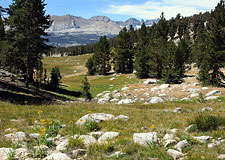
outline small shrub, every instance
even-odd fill
[[[84,148],[85,147],[84,144],[83,140],[79,138],[70,138],[69,141],[69,147],[72,148],[78,148],[79,147]]]
[[[91,121],[87,121],[84,126],[86,130],[90,132],[93,131],[99,131],[100,129],[100,128],[97,122]]]
[[[203,113],[201,113],[197,115],[194,120],[196,122],[193,122],[197,125],[197,129],[200,131],[216,130],[221,124],[222,120],[220,117],[207,114]]]
[[[92,98],[92,96],[90,92],[90,85],[88,81],[87,77],[86,75],[82,81],[82,86],[81,87],[82,91],[82,95],[85,99],[86,101],[90,101]]]
[[[54,67],[51,72],[51,78],[50,85],[54,88],[58,88],[60,84],[60,81],[62,77],[61,76],[60,71],[58,67]]]

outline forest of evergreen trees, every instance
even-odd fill
[[[159,23],[147,26],[143,23],[139,30],[135,30],[132,26],[122,29],[117,37],[108,40],[105,36],[101,37],[99,43],[86,46],[80,46],[65,48],[52,48],[45,43],[49,40],[46,38],[47,34],[45,31],[51,24],[49,15],[45,15],[45,4],[43,0],[14,0],[7,11],[9,16],[3,20],[0,16],[0,67],[14,73],[23,75],[27,86],[34,81],[33,76],[35,69],[40,75],[39,79],[41,84],[43,72],[42,59],[43,54],[50,55],[56,53],[64,54],[65,52],[70,56],[78,55],[86,53],[94,53],[92,57],[87,61],[86,66],[88,69],[88,74],[92,75],[96,74],[105,75],[113,68],[116,73],[130,73],[134,72],[138,78],[146,78],[151,77],[160,79],[167,83],[181,83],[185,73],[190,67],[194,62],[199,69],[198,79],[205,85],[220,86],[225,77],[221,69],[225,67],[225,11],[224,0],[220,1],[214,10],[189,17],[183,17],[179,14],[174,18],[166,20],[164,14],[161,14]],[[8,26],[9,30],[5,31],[5,26]]]
[[[174,18],[167,20],[165,18],[164,13],[161,14],[159,22],[148,27],[143,23],[139,30],[135,30],[131,25],[129,29],[125,28],[122,29],[117,37],[107,40],[106,37],[102,37],[95,47],[94,54],[88,61],[85,66],[88,68],[88,74],[92,75],[96,74],[105,75],[113,68],[116,73],[132,73],[134,70],[137,78],[148,78],[150,77],[160,79],[166,83],[181,83],[184,77],[184,73],[189,69],[193,63],[199,68],[198,79],[205,86],[207,85],[220,86],[225,77],[221,69],[225,67],[225,11],[224,0],[221,0],[218,4],[215,9],[210,12],[202,13],[188,17],[183,17],[179,14]]]

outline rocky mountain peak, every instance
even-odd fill
[[[111,21],[110,18],[109,18],[105,16],[94,16],[92,17],[88,20],[97,21],[102,21],[107,23]]]

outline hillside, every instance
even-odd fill
[[[224,118],[225,92],[225,88],[202,88],[196,80],[196,68],[194,68],[186,74],[185,82],[182,84],[172,85],[163,89],[157,87],[164,85],[150,80],[139,80],[132,74],[113,74],[106,76],[89,76],[88,78],[91,85],[91,93],[96,99],[90,103],[83,102],[83,98],[76,97],[68,94],[58,93],[60,97],[64,96],[70,99],[57,101],[58,104],[54,104],[33,105],[29,100],[25,101],[23,105],[15,105],[5,102],[0,102],[0,135],[1,139],[0,144],[0,154],[3,159],[14,156],[21,159],[29,157],[32,159],[39,158],[44,159],[57,159],[60,157],[64,159],[74,159],[78,158],[85,159],[133,159],[137,158],[146,159],[151,159],[168,160],[185,158],[183,159],[219,159],[224,156],[225,138],[225,123]],[[91,55],[83,55],[74,57],[45,57],[43,61],[45,67],[49,72],[54,66],[58,65],[62,75],[62,89],[73,92],[80,90],[81,80],[88,70],[83,66]],[[205,101],[207,93],[213,90],[220,90],[213,96],[219,96],[218,99]],[[149,98],[158,96],[162,98],[165,102],[155,104],[147,103]],[[198,125],[213,127],[207,131],[201,130]],[[123,103],[128,102],[131,104],[122,104],[115,100],[115,92],[119,101],[126,99]],[[210,121],[206,120],[209,115],[213,115],[215,120]],[[77,125],[85,123],[91,116],[95,122],[87,121],[86,125]],[[203,98],[196,96],[198,93],[202,93]],[[204,116],[200,118],[204,121],[197,121],[198,116]],[[103,96],[95,96],[100,93]],[[189,97],[184,100],[180,100],[185,97]],[[196,123],[197,126],[189,126]],[[24,94],[22,90],[19,94]]]
[[[51,16],[51,20],[53,21],[51,26],[47,31],[49,35],[49,44],[53,45],[54,46],[74,46],[95,43],[99,40],[100,36],[106,35],[109,38],[116,36],[123,27],[128,27],[132,25],[136,28],[140,28],[140,27],[143,21],[147,26],[149,26],[153,24],[153,23],[158,21],[158,19],[153,20],[141,21],[138,20],[134,18],[131,18],[123,22],[121,21],[114,21],[104,16],[94,16],[88,19],[87,19],[80,17],[74,16],[67,14],[69,15],[59,16],[54,16],[56,15]]]

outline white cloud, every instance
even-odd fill
[[[107,8],[104,12],[108,14],[126,15],[137,18],[144,19],[150,19],[159,18],[160,15],[163,11],[165,13],[165,17],[168,19],[172,17],[175,17],[179,12],[183,16],[188,16],[202,12],[209,11],[215,8],[215,7],[219,1],[220,0],[167,0],[163,0],[159,1],[153,0],[149,0],[144,3],[140,4],[135,4],[115,5],[116,4],[109,5],[108,10]]]

